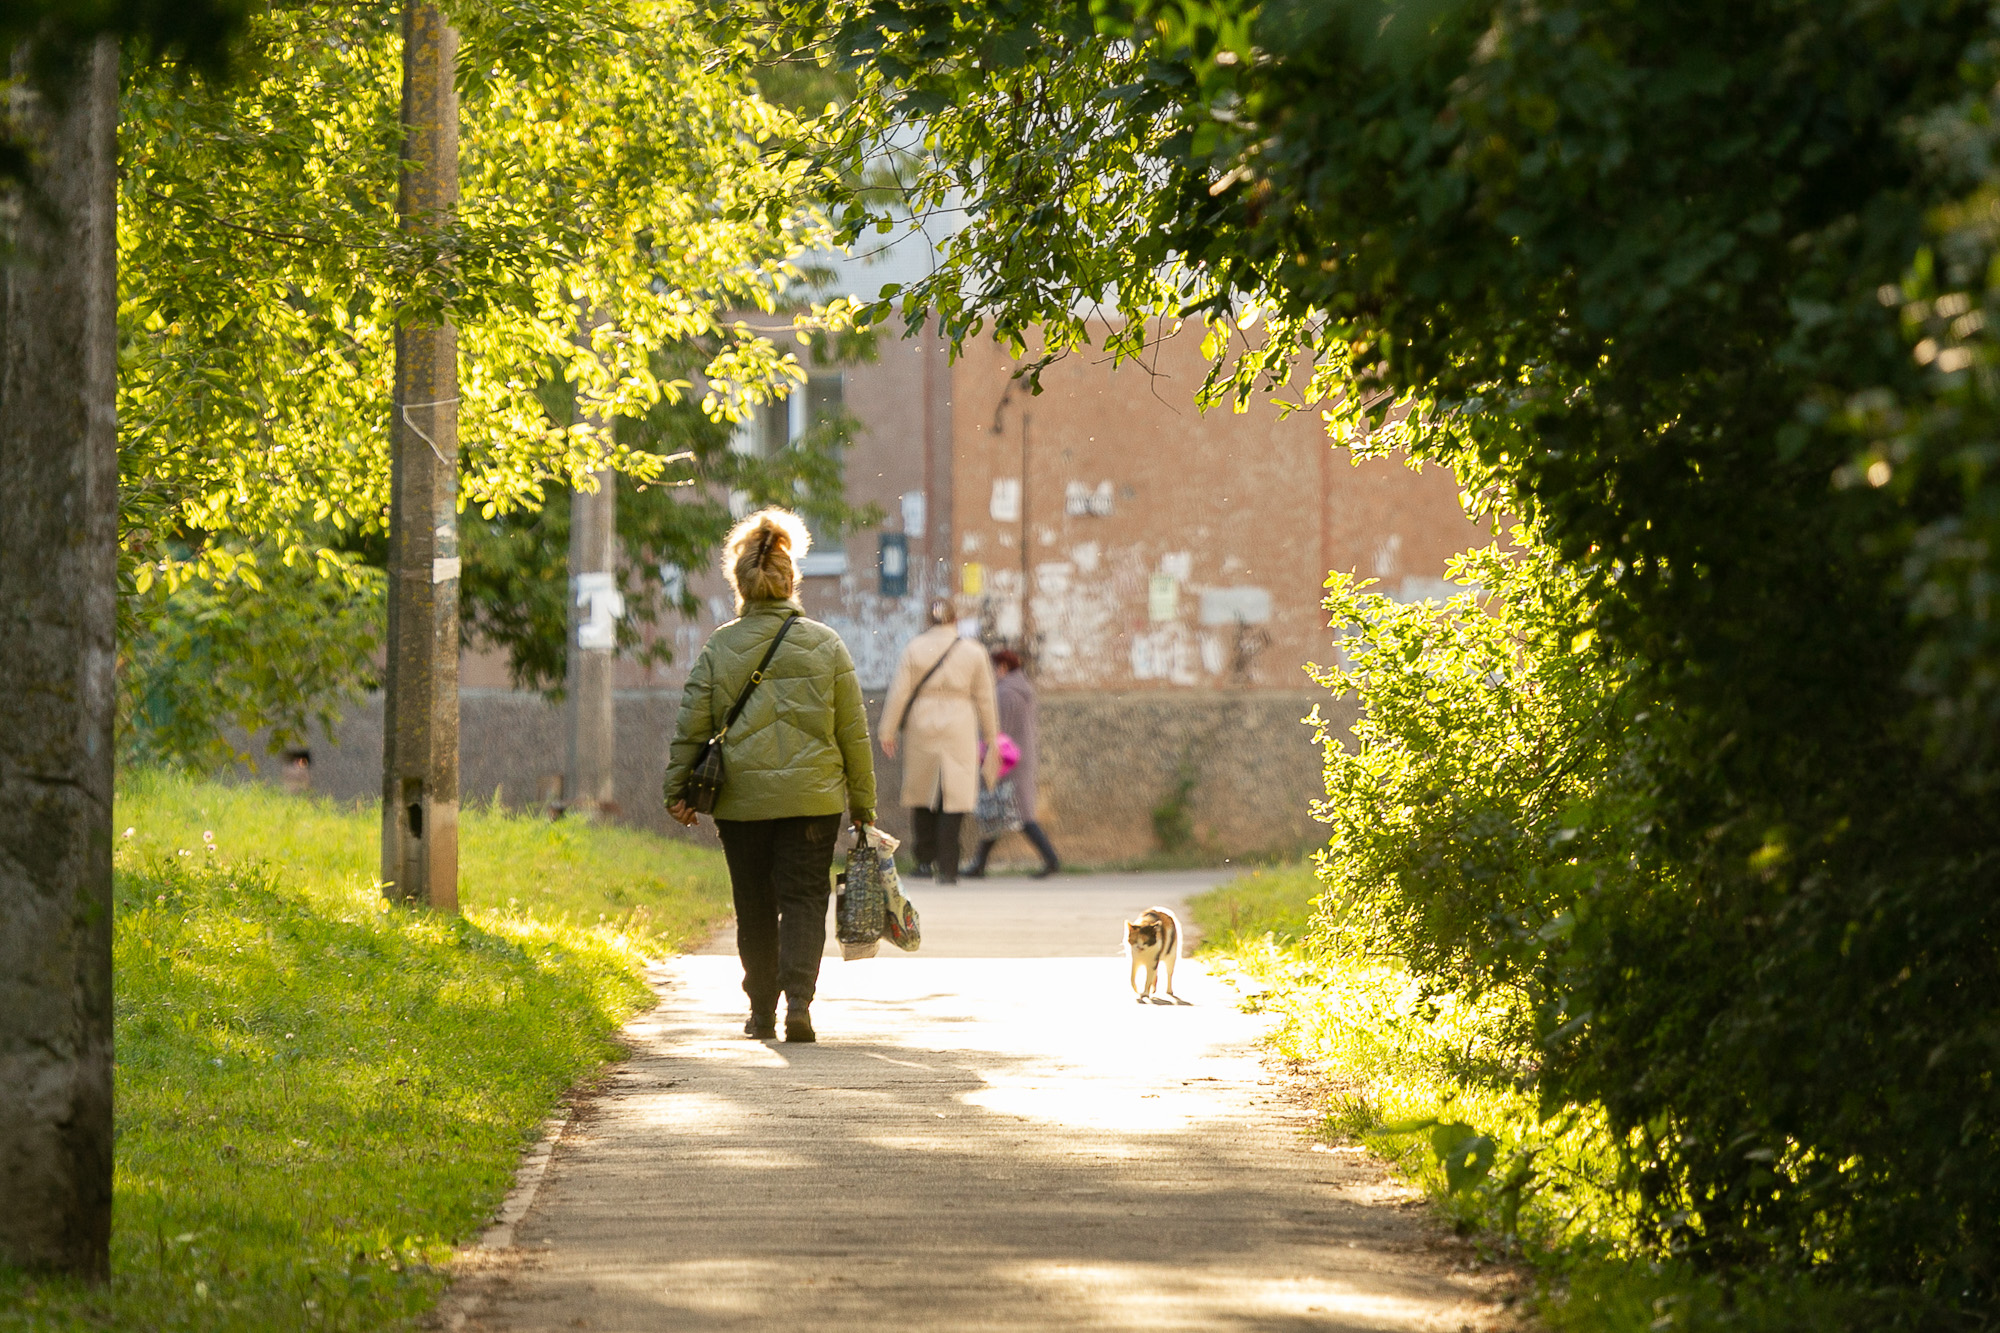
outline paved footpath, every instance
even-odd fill
[[[674,958],[653,971],[662,1003],[626,1030],[633,1057],[583,1100],[545,1160],[540,1153],[441,1311],[445,1327],[511,1333],[550,1330],[1041,1330],[1046,1329],[1455,1330],[1498,1326],[1475,1278],[1449,1274],[1465,1251],[1438,1234],[1412,1196],[1359,1153],[1311,1144],[1307,1114],[1255,1047],[1265,1021],[1238,1011],[1232,990],[1191,959],[1180,963],[1181,1006],[1137,1005],[1127,987],[1119,917],[1180,898],[1220,875],[1062,877],[909,889],[925,918],[922,952],[825,966],[815,1013],[817,1046],[747,1041],[739,969],[727,952]]]

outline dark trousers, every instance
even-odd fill
[[[948,813],[937,809],[912,808],[913,844],[912,854],[918,866],[934,866],[936,882],[946,884],[956,882],[959,866],[961,825],[964,819],[963,813]]]
[[[738,950],[744,973],[743,988],[756,1012],[773,1013],[782,992],[791,1012],[803,1012],[813,1001],[825,942],[831,862],[844,816],[835,814],[754,821],[716,820],[728,865],[736,913]]]
[[[1059,860],[1049,838],[1037,821],[1026,821],[1021,831],[1039,853],[1046,869],[1052,872],[1059,867]],[[986,840],[979,843],[970,871],[976,874],[984,872],[991,851],[997,840]]]

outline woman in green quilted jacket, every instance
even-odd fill
[[[738,947],[751,1011],[744,1032],[755,1039],[774,1039],[778,997],[786,998],[786,1041],[815,1041],[810,1012],[824,946],[831,863],[844,814],[861,827],[874,820],[875,780],[862,694],[849,652],[834,629],[804,617],[795,595],[810,537],[802,521],[790,511],[770,507],[736,523],[724,543],[723,571],[736,594],[739,617],[715,630],[690,669],[663,787],[670,814],[685,826],[698,820],[686,797],[690,775],[703,745],[717,733],[775,641],[776,651],[723,742],[724,776],[712,813],[726,854],[736,911]]]

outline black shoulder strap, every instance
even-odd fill
[[[747,683],[735,702],[727,716],[718,737],[724,736],[735,723],[756,686],[762,682],[764,675],[785,635],[800,616],[795,612],[788,617],[775,635],[760,664],[752,673]]]
[[[934,664],[917,683],[906,700],[896,728],[896,734],[900,735],[907,722],[910,710],[922,690],[941,667],[961,640],[954,638]]]

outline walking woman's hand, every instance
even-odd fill
[[[668,806],[668,812],[672,818],[684,826],[693,827],[698,823],[698,813],[684,800],[679,800]]]
[[[892,759],[896,758],[898,745],[896,737],[885,732],[879,738],[880,747],[885,757]]]

